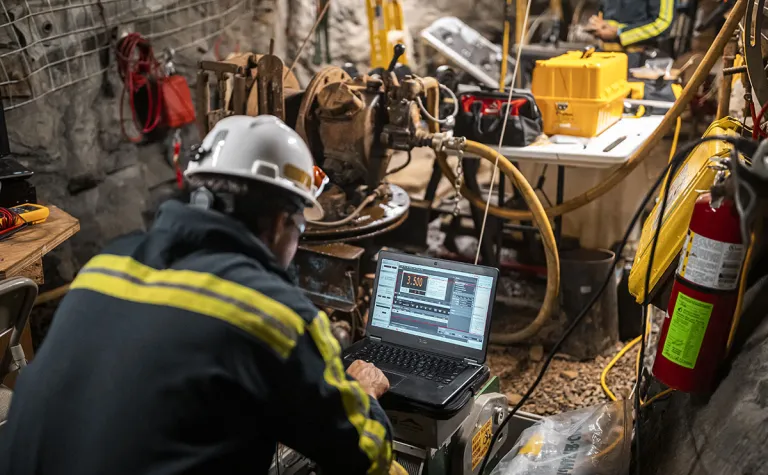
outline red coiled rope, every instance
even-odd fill
[[[131,33],[118,42],[116,49],[118,71],[123,83],[123,89],[121,97],[120,112],[121,129],[125,137],[136,144],[141,141],[144,134],[151,132],[161,123],[163,115],[162,81],[165,76],[162,66],[155,57],[150,42],[138,33]],[[137,92],[146,87],[147,107],[147,114],[146,119],[142,125],[136,111],[135,97]],[[138,136],[129,136],[125,129],[124,110],[125,96],[128,95],[134,125],[140,133]]]

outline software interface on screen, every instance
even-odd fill
[[[401,262],[383,258],[380,269],[372,320],[372,326],[451,343],[474,349],[482,349],[486,320],[488,316],[493,281],[492,277],[460,272]]]

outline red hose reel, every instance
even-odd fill
[[[120,111],[121,128],[125,137],[135,143],[142,142],[143,136],[160,128],[176,129],[195,121],[195,114],[189,86],[182,75],[167,75],[162,64],[157,60],[150,42],[138,33],[130,33],[118,42],[116,49],[118,71],[124,86],[121,98]],[[127,97],[130,106],[132,120],[139,134],[135,136],[128,135],[125,128],[124,105]]]

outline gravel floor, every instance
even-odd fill
[[[594,405],[609,400],[600,386],[600,375],[603,369],[622,347],[623,343],[616,343],[614,350],[592,360],[583,362],[570,360],[565,357],[555,357],[544,378],[530,400],[523,406],[522,410],[539,415],[549,415]],[[516,404],[531,385],[539,372],[542,360],[546,356],[542,346],[527,347],[490,347],[488,363],[492,373],[500,377],[502,390],[507,396],[511,404]],[[634,369],[638,346],[625,354],[607,376],[607,385],[619,398],[628,397],[635,379]]]

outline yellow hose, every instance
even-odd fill
[[[739,284],[737,302],[727,344],[727,352],[729,352],[739,323],[743,305],[744,294],[746,289],[750,263],[752,259],[754,250],[753,247],[757,237],[753,231],[742,268]]]
[[[653,396],[646,401],[642,402],[641,405],[643,408],[648,406],[660,398],[670,394],[676,390],[672,388],[668,388],[664,390]]]
[[[604,392],[612,401],[616,401],[617,398],[607,385],[606,379],[609,372],[618,361],[632,348],[641,341],[642,337],[640,336],[631,341],[620,350],[602,371],[600,378],[601,385]]]
[[[66,284],[49,291],[47,291],[37,296],[34,303],[34,306],[40,305],[46,303],[50,301],[59,299],[63,297],[68,292],[70,288],[70,284]]]
[[[683,112],[705,80],[731,38],[746,10],[747,0],[737,0],[720,31],[679,98],[667,112],[660,124],[654,131],[629,158],[626,162],[617,168],[601,183],[581,194],[559,205],[544,210],[549,217],[562,215],[586,205],[612,189],[628,175],[649,155],[656,143],[664,137],[675,124],[676,120]],[[490,204],[489,213],[495,216],[515,221],[530,220],[534,217],[532,211],[506,209]],[[486,203],[484,199],[463,185],[461,194],[475,206],[485,209]],[[438,163],[443,173],[451,183],[455,182],[455,176],[444,155],[438,154]],[[509,164],[509,160],[500,156],[499,165]]]
[[[465,151],[466,153],[478,156],[494,164],[498,158],[499,168],[506,175],[522,194],[524,200],[531,211],[534,221],[540,232],[545,251],[547,272],[547,284],[544,301],[535,320],[522,330],[511,334],[491,333],[490,343],[506,345],[525,341],[537,334],[555,307],[560,284],[560,266],[556,243],[553,231],[544,209],[535,192],[524,176],[516,167],[490,147],[474,141],[467,141]],[[446,161],[446,157],[444,153],[437,154],[439,160]]]
[[[676,152],[679,138],[679,135],[681,130],[682,118],[678,116],[676,123],[676,125],[673,140],[671,147],[668,161],[671,162]]]

